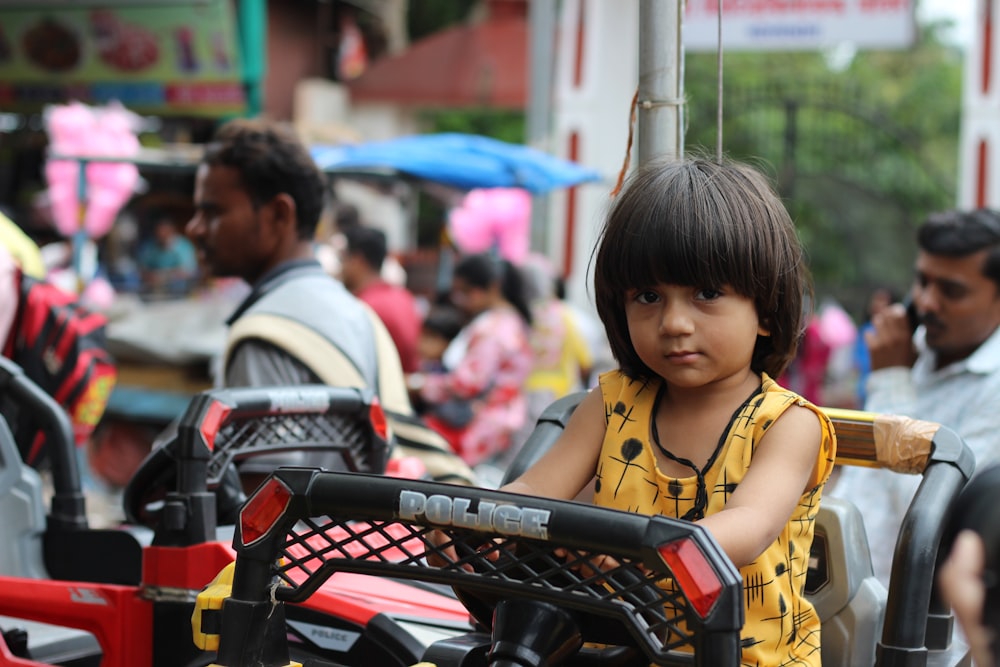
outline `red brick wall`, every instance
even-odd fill
[[[267,42],[268,54],[263,97],[263,114],[277,120],[291,120],[293,116],[294,90],[300,79],[322,75],[319,68],[319,51],[317,31],[318,3],[298,0],[269,0],[268,5],[268,25]]]

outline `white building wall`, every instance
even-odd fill
[[[555,192],[550,198],[546,249],[553,262],[561,270],[568,269],[567,296],[574,305],[594,312],[589,264],[609,201],[609,194],[615,183],[626,152],[630,106],[638,81],[638,0],[563,0],[560,13],[555,80],[552,152],[598,170],[604,175],[603,181]],[[576,136],[576,156],[570,151]]]
[[[960,141],[958,207],[963,208],[1000,207],[1000,39],[997,34],[1000,20],[1000,0],[975,0],[977,4],[973,43],[966,59]],[[992,31],[986,29],[988,11],[992,18]],[[987,37],[992,37],[992,44],[987,43]]]

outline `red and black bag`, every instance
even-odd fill
[[[73,425],[76,444],[82,446],[100,420],[117,377],[116,367],[106,347],[105,317],[80,305],[76,296],[52,285],[21,275],[19,289],[20,300],[16,316],[4,348],[4,355],[22,367],[26,375],[48,393],[67,411]],[[13,407],[4,401],[2,412],[7,419],[25,462],[37,467],[45,460],[45,442],[38,425],[29,414],[11,414]]]

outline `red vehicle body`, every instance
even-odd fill
[[[213,391],[196,397],[179,423],[176,438],[144,462],[126,492],[127,514],[134,523],[121,529],[96,530],[88,528],[73,444],[65,414],[13,364],[0,359],[0,392],[45,418],[53,446],[54,497],[43,524],[23,537],[25,562],[0,563],[0,624],[6,641],[0,641],[0,665],[74,664],[118,667],[150,665],[209,664],[215,655],[197,648],[192,640],[191,619],[195,597],[234,557],[231,527],[217,528],[219,514],[234,516],[244,497],[232,467],[256,455],[290,450],[314,452],[330,467],[344,470],[385,471],[389,450],[384,416],[371,392],[322,386]],[[404,585],[400,582],[343,577],[289,616],[289,632],[304,655],[319,657],[329,654],[332,636],[356,636],[354,650],[375,665],[409,665],[417,660],[427,640],[400,627],[395,619],[418,619],[410,628],[426,628],[431,637],[469,628],[468,613],[450,592]],[[54,634],[24,620],[85,631],[71,635],[71,650],[40,647],[31,634]],[[7,467],[18,463],[16,448],[4,447],[0,459]],[[0,428],[0,442],[13,442]],[[22,469],[22,475],[38,477],[32,470]],[[29,504],[40,504],[40,495]]]

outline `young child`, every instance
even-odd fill
[[[431,308],[422,323],[417,344],[420,367],[420,372],[427,373],[442,373],[448,371],[443,359],[446,350],[462,329],[465,319],[455,307],[443,305],[438,305]]]
[[[803,326],[803,296],[810,289],[805,260],[792,222],[776,194],[758,172],[738,164],[691,159],[653,163],[634,174],[613,202],[596,256],[594,277],[597,308],[620,368],[601,375],[599,385],[584,398],[552,449],[505,490],[568,500],[596,478],[594,503],[628,511],[674,516],[700,523],[709,530],[744,576],[746,620],[742,635],[744,665],[820,665],[820,620],[803,594],[816,513],[836,453],[831,422],[819,409],[773,381],[793,358]]]

